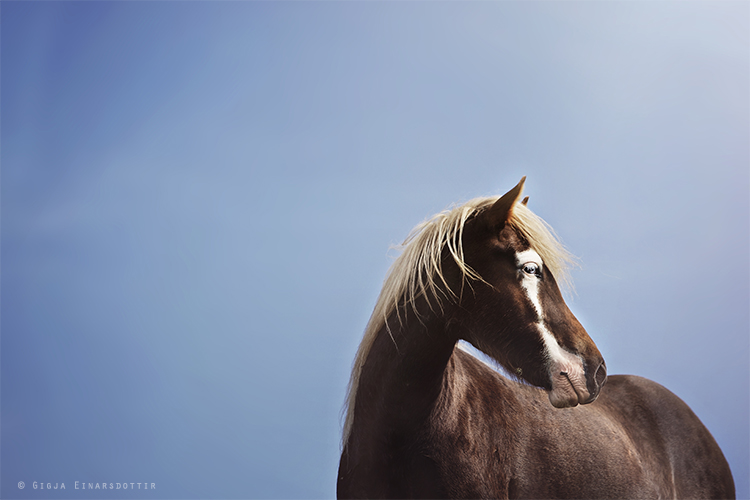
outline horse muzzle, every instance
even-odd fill
[[[606,366],[603,359],[593,363],[594,370],[586,369],[583,360],[578,356],[566,352],[563,358],[552,362],[549,371],[552,389],[548,391],[549,403],[558,408],[574,407],[580,404],[587,404],[593,402],[598,396],[607,376]]]

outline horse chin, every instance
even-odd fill
[[[577,406],[579,403],[577,394],[573,390],[558,389],[554,388],[548,392],[548,395],[551,405],[557,408],[568,408]]]

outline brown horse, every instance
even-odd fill
[[[338,498],[735,498],[734,484],[729,467],[715,440],[685,403],[657,383],[635,376],[607,376],[603,358],[587,333],[567,307],[556,283],[567,280],[566,266],[571,260],[546,224],[519,201],[525,178],[502,198],[481,198],[436,216],[414,229],[389,273],[359,349],[351,377],[337,488]],[[468,341],[525,382],[507,379],[456,346],[459,340]]]

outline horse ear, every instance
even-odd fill
[[[516,186],[496,201],[486,213],[487,219],[491,227],[500,227],[505,224],[512,214],[512,208],[518,201],[522,192],[526,177],[524,176]]]
[[[529,200],[529,196],[526,196],[521,202],[521,204],[525,206],[527,205]]]

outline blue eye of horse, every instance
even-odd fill
[[[523,271],[528,274],[533,275],[538,275],[540,274],[540,270],[538,265],[534,263],[527,263],[522,266]]]

